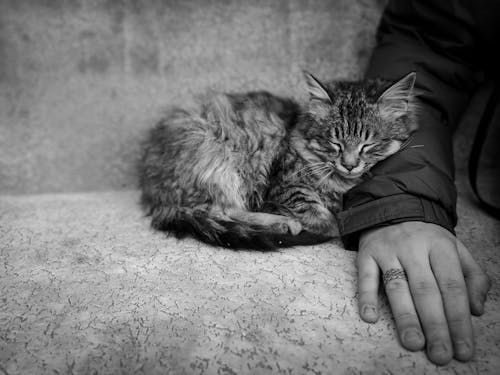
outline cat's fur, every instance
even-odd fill
[[[291,100],[278,97],[265,92],[254,92],[243,94],[215,94],[205,99],[197,110],[174,109],[153,128],[144,146],[144,152],[139,168],[143,205],[152,219],[152,226],[157,229],[169,231],[180,237],[190,234],[208,243],[237,248],[241,247],[266,249],[297,244],[321,242],[337,235],[336,213],[341,209],[341,195],[361,181],[373,165],[397,151],[417,127],[414,91],[415,73],[410,73],[394,84],[379,80],[359,82],[331,82],[325,85],[311,75],[305,73],[310,101],[301,107]]]

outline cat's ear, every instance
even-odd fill
[[[395,119],[407,114],[411,106],[414,102],[414,88],[416,77],[416,72],[411,72],[385,90],[381,95],[377,101],[380,113],[384,117],[392,119]]]
[[[311,74],[304,70],[303,72],[307,86],[308,91],[311,99],[317,99],[327,101],[332,101],[326,89],[321,82],[317,79]]]

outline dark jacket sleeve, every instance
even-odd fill
[[[396,80],[411,71],[417,72],[416,86],[421,109],[418,117],[419,127],[405,148],[372,168],[372,177],[349,191],[344,198],[344,209],[339,215],[339,229],[346,247],[356,249],[361,230],[408,221],[421,221],[438,224],[453,233],[456,222],[456,190],[454,184],[454,170],[451,134],[477,85],[476,58],[473,20],[459,0],[428,1],[392,0],[385,9],[377,35],[377,43],[368,68],[367,77],[379,77]]]

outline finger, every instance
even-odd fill
[[[457,240],[457,249],[460,262],[465,278],[468,294],[471,312],[473,314],[478,316],[484,314],[484,305],[488,291],[491,286],[491,282],[489,278],[473,258],[468,250],[461,241]]]
[[[435,363],[440,365],[448,363],[452,358],[453,354],[451,341],[440,292],[427,258],[418,260],[414,259],[410,264],[401,263],[407,272],[409,282],[409,286],[413,299],[427,343],[427,354],[430,360]]]
[[[465,281],[462,272],[460,262],[454,248],[454,243],[450,242],[447,249],[443,243],[439,249],[431,249],[430,258],[431,267],[439,271],[434,274],[441,292],[444,309],[453,346],[454,355],[456,359],[466,361],[472,358],[474,350],[473,336],[470,310]]]
[[[425,341],[416,311],[413,302],[407,280],[402,267],[397,259],[389,264],[383,264],[381,268],[384,273],[384,286],[391,308],[395,321],[400,341],[405,348],[412,351],[417,351],[423,349]]]
[[[376,262],[369,256],[360,254],[358,257],[358,289],[359,297],[358,304],[361,318],[366,322],[373,323],[377,321],[379,317],[378,310],[378,300],[379,274],[379,268]]]

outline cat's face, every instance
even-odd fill
[[[413,88],[416,73],[411,73],[391,86],[378,81],[368,81],[363,83],[347,82],[338,82],[324,85],[308,73],[306,76],[310,97],[309,107],[301,131],[305,139],[304,146],[311,157],[323,162],[345,178],[358,178],[370,169],[373,165],[398,151],[403,143],[416,128]]]
[[[331,162],[339,173],[347,178],[355,178],[359,177],[370,169],[377,162],[386,158],[399,150],[401,145],[401,141],[395,140],[382,139],[368,133],[366,136],[358,137],[332,137],[330,155]]]

